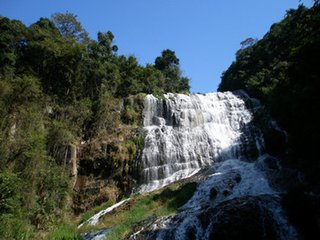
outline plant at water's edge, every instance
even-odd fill
[[[12,239],[31,240],[35,238],[34,229],[30,224],[24,217],[20,218],[18,218],[15,216],[11,214],[4,214],[0,216],[0,235],[1,239]]]
[[[171,210],[174,212],[181,206],[185,204],[190,198],[193,194],[196,189],[197,185],[196,183],[192,182],[178,187],[180,188],[176,189],[167,188],[164,190],[159,194],[154,196],[152,200],[159,200],[165,203],[165,207],[169,210]]]
[[[94,215],[103,210],[113,205],[115,203],[110,200],[104,203],[99,206],[93,208],[85,212],[81,215],[81,219],[79,223],[80,224],[86,221]]]
[[[60,240],[64,239],[73,240],[80,240],[82,239],[77,230],[76,226],[71,225],[66,223],[61,223],[52,230],[49,234],[47,238],[49,240]]]
[[[164,95],[164,93],[155,93],[153,94],[157,99],[161,100],[165,100],[166,98]]]

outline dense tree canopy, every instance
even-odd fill
[[[288,10],[284,20],[271,26],[270,31],[258,42],[241,50],[237,56],[236,60],[222,76],[222,80],[219,89],[220,91],[233,90],[241,88],[246,90],[252,96],[261,99],[266,105],[281,126],[288,132],[289,140],[289,146],[287,159],[290,163],[303,168],[307,174],[308,179],[312,182],[319,182],[319,177],[320,163],[317,151],[318,140],[320,133],[320,126],[317,115],[319,113],[320,105],[319,91],[320,87],[320,70],[319,66],[320,52],[320,9],[317,0],[315,4],[310,10],[301,5],[297,10]]]

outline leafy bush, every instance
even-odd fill
[[[23,214],[23,210],[21,204],[21,196],[19,195],[21,190],[21,185],[22,183],[18,176],[7,169],[0,173],[0,236],[4,239],[33,239],[32,229],[29,225]]]

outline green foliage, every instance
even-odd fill
[[[47,136],[47,145],[48,153],[55,159],[60,163],[65,160],[66,153],[68,149],[68,145],[71,143],[75,141],[75,137],[69,129],[68,124],[64,121],[53,120]]]
[[[161,54],[161,57],[157,57],[155,61],[155,68],[160,70],[162,71],[169,68],[174,68],[178,67],[179,63],[179,59],[175,56],[175,52],[169,49],[165,49],[167,50],[163,50]]]
[[[107,91],[104,91],[104,92],[100,94],[99,99],[93,103],[92,110],[93,114],[91,116],[91,120],[90,124],[92,128],[90,132],[89,132],[91,136],[97,135],[99,133],[105,133],[111,131],[113,131],[120,123],[120,103],[119,99],[113,97],[111,93]]]
[[[320,133],[320,129],[317,115],[320,108],[320,100],[318,91],[320,88],[320,70],[318,65],[320,56],[320,10],[316,0],[314,7],[308,9],[302,6],[295,10],[292,9],[287,12],[286,16],[282,21],[271,26],[270,30],[261,40],[239,52],[236,58],[227,71],[223,74],[221,83],[219,87],[219,91],[242,89],[246,90],[251,96],[261,99],[267,107],[271,114],[277,121],[288,133],[289,144],[286,159],[288,163],[301,169],[307,174],[308,180],[314,184],[319,183],[320,179],[318,173],[320,169],[320,163],[318,158],[317,147],[318,137]]]
[[[137,137],[133,138],[133,141],[137,147],[137,148],[142,150],[144,147],[145,137],[141,135],[138,135],[140,136],[135,136]]]
[[[162,72],[165,78],[165,89],[164,87],[165,92],[185,92],[183,91],[189,92],[190,87],[189,84],[189,79],[181,76],[181,71],[179,65],[179,60],[176,56],[174,51],[167,49],[163,51],[162,50],[161,56],[156,58],[154,67]]]
[[[170,210],[175,211],[181,206],[185,204],[191,197],[196,189],[197,185],[198,184],[194,182],[190,182],[178,187],[177,189],[166,188],[159,194],[154,196],[152,200],[160,200],[166,202],[166,207]]]
[[[105,216],[100,224],[97,228],[101,228],[112,227],[112,230],[107,235],[107,239],[126,239],[136,226],[144,220],[147,219],[155,219],[173,214],[184,204],[191,198],[197,186],[197,184],[193,182],[189,183],[175,183],[170,185],[165,188],[146,195],[139,195],[130,200],[127,207],[121,209],[110,215]],[[91,229],[85,227],[80,231],[87,231]]]
[[[1,196],[8,200],[3,200],[6,206],[1,206],[8,210],[3,216],[2,220],[7,227],[3,236],[8,236],[8,238],[27,239],[28,234],[31,234],[34,228],[28,225],[31,223],[37,227],[42,228],[51,223],[54,218],[62,214],[58,211],[64,207],[66,195],[69,190],[68,185],[68,178],[66,178],[64,169],[51,162],[46,150],[46,145],[47,131],[45,127],[45,118],[42,104],[43,96],[38,79],[30,76],[23,75],[22,77],[17,77],[11,80],[5,79],[2,83],[3,88],[1,101],[4,107],[2,112],[1,137],[7,140],[1,143],[1,151],[3,158],[1,158],[1,168],[6,169],[11,165],[12,172],[8,175],[8,170],[4,170],[1,176],[2,182],[8,189],[1,189],[6,196]],[[15,233],[20,234],[18,227],[21,228],[22,235],[16,236]],[[22,181],[22,179],[28,179],[28,181]],[[17,209],[13,213],[11,209]]]
[[[20,217],[21,216],[4,214],[0,216],[0,235],[2,239],[26,240],[30,240],[34,239],[34,235],[35,236],[31,227],[26,220]]]
[[[0,236],[4,239],[32,239],[32,230],[29,225],[23,213],[23,209],[21,205],[21,196],[22,182],[18,175],[12,172],[8,169],[3,170],[5,171],[0,172]]]
[[[124,124],[128,124],[135,128],[142,125],[142,119],[141,115],[143,108],[143,102],[144,96],[143,94],[140,96],[130,96],[124,99],[123,102],[123,109],[121,113],[121,120]]]
[[[77,19],[77,15],[67,12],[65,13],[56,13],[51,16],[53,22],[59,30],[62,35],[63,36],[67,38],[72,38],[78,41],[80,41],[84,42],[88,41],[88,34],[81,24]]]
[[[62,223],[60,224],[54,228],[52,232],[50,232],[47,238],[49,240],[80,240],[82,239],[80,235],[78,233],[76,227],[66,223]]]
[[[26,27],[19,21],[15,20],[11,20],[7,18],[0,16],[0,33],[1,31],[0,40],[0,74],[10,78],[13,74],[16,68],[17,62],[20,56],[20,51],[24,48],[26,39],[24,38],[28,31]]]
[[[37,202],[41,207],[41,211],[48,215],[60,209],[64,209],[65,200],[68,192],[69,192],[69,187],[68,182],[69,180],[62,167],[55,164],[49,162],[47,167],[42,169],[43,170],[39,173],[41,181],[38,182],[37,187],[37,194],[39,197]],[[57,216],[61,213],[57,212]]]
[[[150,94],[154,94],[157,95],[165,93],[165,82],[166,80],[164,74],[153,66],[148,64],[143,70],[141,74],[140,78],[143,84],[143,87],[142,92]]]
[[[0,173],[0,211],[1,215],[6,214],[13,214],[13,213],[21,211],[20,207],[20,200],[18,195],[20,190],[21,184],[20,180],[16,174],[12,173],[7,170],[6,170]]]
[[[98,42],[100,53],[99,57],[103,58],[105,59],[110,57],[111,55],[112,57],[113,52],[116,52],[118,48],[116,45],[112,45],[112,44],[114,37],[113,33],[111,31],[105,32],[107,33],[98,32]]]
[[[104,203],[99,206],[93,208],[85,212],[81,215],[81,219],[79,223],[80,224],[85,222],[86,221],[91,217],[97,213],[113,205],[115,203],[111,201],[108,201]]]

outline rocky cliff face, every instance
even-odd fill
[[[74,185],[73,207],[76,213],[80,213],[109,200],[115,202],[122,197],[130,194],[135,183],[135,164],[143,146],[143,138],[140,134],[140,126],[142,121],[143,97],[139,96],[133,96],[128,98],[120,100],[115,104],[115,109],[107,114],[112,115],[112,118],[117,120],[102,127],[96,135],[88,140],[79,142],[76,147],[77,151],[77,170],[76,179]]]

